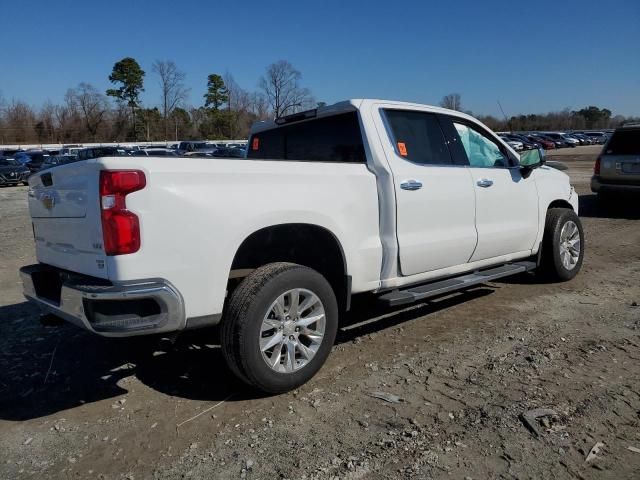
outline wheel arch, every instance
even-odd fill
[[[561,199],[558,199],[554,200],[548,205],[547,210],[554,208],[565,208],[569,209],[573,211],[574,209],[570,202],[566,200]]]
[[[247,235],[237,248],[230,267],[229,276],[229,288],[234,289],[234,280],[241,279],[254,269],[269,263],[280,262],[289,262],[307,266],[316,270],[328,280],[336,295],[340,308],[348,310],[350,305],[351,281],[348,271],[347,259],[343,245],[335,234],[325,227],[316,224],[304,223],[285,223],[263,227]]]

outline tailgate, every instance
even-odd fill
[[[98,182],[99,173],[96,163],[84,161],[56,167],[32,175],[29,180],[29,189],[28,202],[33,224],[37,258],[39,262],[87,275],[103,278],[107,278],[106,259],[102,244],[102,232],[99,205]]]

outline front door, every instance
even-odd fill
[[[396,200],[396,227],[401,274],[407,276],[467,263],[476,245],[477,237],[475,226],[475,199],[470,170],[463,165],[456,165],[451,156],[436,114],[417,110],[383,109],[381,113],[389,138],[392,144],[385,149],[394,180]]]
[[[478,242],[470,261],[477,261],[505,255],[529,251],[533,248],[538,232],[538,210],[539,206],[537,188],[533,177],[523,178],[514,155],[487,131],[474,123],[448,116],[455,128],[450,131],[455,132],[467,158],[475,192],[476,210],[476,227],[478,234]]]

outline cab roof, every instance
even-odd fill
[[[276,128],[285,124],[325,117],[353,111],[359,110],[372,105],[379,105],[386,108],[404,108],[413,110],[416,109],[455,116],[472,120],[478,122],[473,117],[461,112],[430,105],[412,102],[396,101],[380,99],[352,99],[341,101],[331,105],[323,106],[313,109],[292,114],[273,120],[258,121],[253,124],[251,129],[251,133],[255,133]]]

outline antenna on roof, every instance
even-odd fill
[[[506,115],[499,100],[497,100],[498,105],[504,117],[506,123],[509,127],[510,133],[513,133],[511,125],[511,122],[508,120]]]

